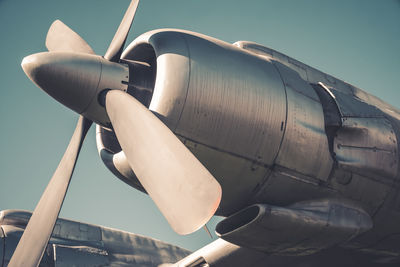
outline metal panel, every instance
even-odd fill
[[[266,180],[257,190],[254,194],[251,203],[268,203],[274,205],[285,206],[300,201],[328,197],[334,197],[337,193],[337,192],[326,187],[321,186],[318,179],[306,176],[299,173],[279,166],[275,166],[272,172]]]
[[[72,266],[76,267],[85,266],[97,267],[104,266],[110,266],[110,263],[108,259],[108,255],[107,251],[100,249],[91,247],[83,246],[67,246],[63,245],[53,244],[54,262],[54,267],[67,267]]]
[[[296,171],[303,174],[323,180],[327,180],[332,167],[333,161],[330,155],[328,145],[328,141],[325,130],[323,110],[320,103],[292,89],[292,87],[287,87],[288,113],[285,135],[275,164],[277,164]]]
[[[227,215],[240,209],[246,204],[253,195],[258,184],[269,174],[270,170],[261,164],[245,158],[222,151],[217,150],[201,144],[189,140],[181,139],[184,143],[191,151],[218,180],[224,190],[223,191],[223,197],[216,215]]]
[[[332,174],[332,178],[330,186],[335,190],[339,191],[342,195],[351,200],[356,201],[370,214],[375,214],[382,205],[384,201],[392,187],[392,186],[357,174],[353,174],[344,170],[339,169],[335,169],[334,173]]]
[[[304,81],[306,81],[308,80],[306,68],[307,68],[307,66],[299,61],[292,58],[288,57],[288,67],[289,67],[295,70],[300,76]]]
[[[384,177],[393,179],[397,176],[398,162],[397,139],[389,121],[384,118],[343,118],[342,127],[338,130],[336,138],[334,140],[334,150],[339,167],[370,177]]]
[[[319,102],[320,101],[318,96],[313,88],[306,81],[301,78],[297,72],[283,64],[277,61],[273,61],[274,64],[277,68],[281,76],[286,88],[290,88],[295,91],[299,93],[309,97],[317,102]]]
[[[370,94],[354,86],[351,86],[352,89],[354,93],[354,95],[363,101],[378,108],[382,111],[398,120],[400,120],[400,109],[397,108],[383,101],[377,97]]]
[[[351,85],[341,80],[337,79],[335,79],[335,82],[334,87],[336,90],[346,94],[352,94],[353,92]]]
[[[111,266],[162,266],[163,263],[172,263],[176,262],[190,254],[188,250],[157,240],[143,236],[113,229],[102,227],[102,238],[104,246],[103,248],[107,251],[110,256]]]
[[[269,48],[262,45],[258,44],[254,42],[246,41],[238,41],[232,44],[234,45],[241,48],[256,54],[259,55],[270,57],[272,57],[273,50]]]
[[[184,34],[190,53],[190,83],[185,105],[176,133],[180,135],[211,147],[257,161],[264,164],[271,165],[278,151],[283,133],[283,127],[286,115],[286,103],[284,87],[278,72],[270,61],[248,53],[227,43],[200,35]]]
[[[334,95],[334,99],[337,104],[342,117],[384,117],[384,113],[374,106],[368,104],[351,95],[346,94],[338,91],[332,88],[329,88],[329,91]]]
[[[79,241],[94,242],[96,243],[101,241],[101,230],[99,227],[87,224],[66,220],[62,220],[58,219],[56,223],[53,232],[52,236],[54,237],[67,239]]]
[[[320,199],[300,202],[286,207],[273,206],[266,204],[259,204],[250,206],[239,212],[232,215],[217,224],[216,229],[217,235],[227,241],[245,247],[277,255],[297,256],[314,254],[319,251],[336,245],[345,243],[357,236],[371,229],[373,225],[371,218],[368,214],[357,205],[348,201],[336,199]]]
[[[297,72],[303,80],[307,81],[307,78],[306,65],[298,61],[274,50],[259,44],[253,42],[245,41],[238,41],[233,44],[241,48],[261,56],[271,57],[289,67]]]

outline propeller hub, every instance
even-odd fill
[[[104,90],[114,89],[119,90],[127,90],[129,78],[129,70],[127,66],[122,64],[110,62],[99,56],[89,54],[66,52],[44,52],[31,55],[24,58],[21,65],[27,76],[39,87],[55,99],[67,107],[84,116],[104,126],[109,126],[109,120],[104,108],[98,101],[98,95]]]

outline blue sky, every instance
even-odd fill
[[[142,33],[159,28],[180,28],[203,33],[232,43],[239,40],[254,41],[279,51],[363,89],[400,108],[400,2],[396,0],[371,1],[363,0],[340,0],[336,1],[316,0],[260,0],[250,1],[172,0],[168,1],[142,0],[131,32],[128,38],[128,43]],[[52,99],[29,81],[19,65],[24,56],[46,50],[44,43],[48,28],[54,19],[60,19],[81,35],[92,47],[97,54],[104,54],[130,1],[94,0],[77,1],[23,0],[0,0],[0,79],[1,83],[0,110],[1,117],[0,160],[0,209],[24,209],[33,210],[65,150],[77,119],[77,115]],[[112,227],[150,236],[191,249],[199,248],[211,240],[206,233],[202,231],[182,238],[173,232],[150,199],[145,195],[127,186],[112,175],[103,165],[97,155],[93,126],[84,145],[61,213],[63,217]],[[215,220],[208,225],[212,232]]]

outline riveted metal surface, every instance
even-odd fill
[[[354,93],[354,95],[363,101],[371,105],[375,106],[390,116],[394,117],[398,120],[400,120],[400,109],[394,107],[387,103],[383,101],[377,97],[367,93],[364,91],[354,86],[351,86],[352,89]]]
[[[274,64],[277,68],[281,75],[281,76],[286,88],[288,88],[288,87],[292,89],[298,93],[302,94],[316,101],[316,102],[320,102],[319,98],[315,91],[306,81],[301,78],[297,72],[283,64],[277,61],[273,61]]]
[[[216,178],[217,177],[220,184],[223,189],[223,195],[217,215],[227,215],[238,210],[246,204],[253,195],[258,184],[269,174],[270,170],[263,165],[248,159],[201,144],[186,139],[181,137],[181,139],[190,150]]]
[[[384,113],[380,110],[374,106],[368,104],[354,97],[344,93],[338,91],[330,87],[329,90],[333,95],[342,117],[384,117]]]
[[[333,161],[329,153],[328,142],[325,132],[323,109],[320,102],[313,99],[318,97],[310,85],[300,78],[296,72],[289,72],[281,63],[275,63],[278,67],[285,82],[288,102],[288,114],[285,135],[277,158],[275,163],[280,165],[306,175],[323,180],[327,180],[332,167]],[[313,98],[309,97],[312,90]]]
[[[80,241],[101,242],[101,231],[100,227],[82,223],[66,220],[57,220],[56,224],[54,228],[52,236],[55,237]]]
[[[111,266],[162,266],[162,263],[174,263],[190,254],[188,250],[157,240],[143,236],[105,227],[101,227],[102,233],[103,247],[109,254],[112,261]]]
[[[257,190],[253,195],[251,203],[267,203],[275,205],[284,206],[288,205],[292,203],[309,199],[313,199],[326,197],[335,196],[338,192],[329,188],[321,186],[319,180],[280,166],[275,166],[266,180]]]
[[[98,248],[83,246],[71,246],[65,245],[53,244],[54,266],[55,267],[83,266],[110,266],[110,262],[109,260],[107,251]],[[80,264],[75,264],[78,262]]]
[[[340,169],[335,169],[332,175],[330,187],[338,192],[347,198],[358,202],[363,209],[367,212],[372,215],[376,213],[382,205],[391,189],[392,185],[376,180]]]
[[[357,118],[343,118],[342,127],[338,130],[337,135],[334,140],[334,150],[339,167],[361,174],[371,177],[377,177],[381,178],[385,177],[394,179],[396,177],[398,168],[398,161],[397,140],[390,122],[384,118]]]
[[[348,84],[328,74],[326,74],[299,61],[283,54],[270,48],[264,46],[253,42],[243,41],[238,41],[233,44],[237,46],[256,54],[271,57],[276,60],[296,71],[300,76],[304,80],[310,83],[315,83],[322,82],[330,86],[334,86],[338,90],[344,93],[353,94],[352,87]]]
[[[305,64],[302,63],[292,58],[288,57],[288,65],[289,67],[297,72],[303,80],[307,81],[308,80],[306,67]]]
[[[218,223],[216,230],[217,235],[225,240],[238,245],[273,254],[298,256],[312,254],[322,250],[347,241],[362,233],[367,231],[372,228],[373,224],[370,216],[356,204],[346,201],[335,199],[320,199],[300,202],[286,207],[280,207],[264,204],[255,205],[248,207]]]
[[[214,148],[248,158],[267,165],[271,165],[278,151],[283,133],[283,126],[286,115],[286,102],[284,88],[278,72],[270,61],[250,54],[227,43],[204,36],[185,33],[184,37],[187,41],[190,52],[190,81],[186,103],[176,133]]]
[[[218,180],[224,189],[219,211],[228,214],[241,208],[252,195],[253,191],[264,179],[268,168],[276,157],[283,135],[286,116],[286,99],[284,86],[278,72],[271,62],[216,39],[187,31],[157,30],[143,35],[136,39],[123,54],[123,58],[151,63],[151,54],[157,56],[157,69],[156,82],[150,109],[179,136],[194,154]],[[115,164],[114,157],[112,167],[117,168],[120,174],[122,169]]]

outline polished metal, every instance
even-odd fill
[[[241,259],[257,257],[253,250],[286,255],[314,255],[303,262],[324,258],[322,248],[331,257],[350,250],[347,261],[357,252],[378,256],[382,260],[400,261],[398,226],[400,219],[400,166],[399,161],[400,111],[360,89],[269,48],[250,42],[242,41],[231,44],[197,33],[172,29],[156,30],[140,35],[120,56],[139,1],[132,1],[104,58],[96,56],[84,40],[61,22],[55,22],[49,31],[47,46],[51,52],[31,56],[24,59],[23,66],[29,77],[48,93],[71,109],[98,123],[97,144],[100,156],[108,168],[118,177],[135,188],[150,194],[177,232],[187,233],[198,228],[218,209],[216,214],[230,216],[219,225],[220,234],[240,246],[219,241],[181,261],[182,266],[239,265]],[[83,242],[104,242],[108,239],[115,240],[120,233],[101,231],[84,224],[65,224],[55,226],[54,234],[65,237],[67,232],[82,247],[78,248],[56,243],[52,248],[54,259],[60,263],[71,264],[72,254],[85,258],[84,264],[108,265],[107,253],[122,246],[117,242],[109,249],[89,246]],[[127,241],[123,247],[136,242],[122,233],[119,239]],[[104,108],[105,102],[110,113],[112,125]],[[279,262],[298,263],[278,257]]]
[[[201,147],[201,152],[196,148],[190,149],[217,178],[224,188],[223,197],[220,210],[229,212],[236,209],[238,203],[242,204],[248,199],[255,188],[264,178],[268,167],[272,166],[277,155],[283,135],[286,116],[286,100],[285,89],[278,71],[271,62],[259,58],[219,40],[191,32],[176,30],[157,30],[145,34],[137,38],[123,53],[122,58],[131,60],[144,61],[150,64],[156,57],[156,81],[150,108],[172,130],[187,143],[194,141],[196,147]]]
[[[281,75],[283,81],[285,85],[287,98],[287,116],[285,128],[285,134],[275,164],[279,165],[305,175],[325,181],[328,179],[333,163],[328,146],[328,142],[325,131],[323,111],[319,98],[315,91],[306,81],[302,80],[298,73],[279,62],[274,62]],[[319,164],[314,163],[319,162]]]
[[[89,119],[104,126],[110,127],[109,120],[104,108],[99,101],[99,96],[102,91],[111,89],[126,91],[128,87],[129,75],[129,70],[127,65],[110,62],[99,56],[87,54],[66,52],[44,52],[25,57],[21,64],[27,76],[43,90],[58,101],[69,108]]]
[[[348,117],[343,119],[342,127],[338,130],[333,144],[335,157],[340,168],[369,177],[379,179],[381,178],[396,179],[399,166],[399,157],[397,149],[397,138],[389,121],[384,118],[370,118]]]
[[[253,42],[243,41],[239,41],[233,44],[255,54],[274,59],[286,65],[296,71],[304,80],[315,84],[320,82],[341,92],[350,96],[354,96],[366,103],[376,107],[388,115],[400,120],[400,109],[392,106],[377,97],[366,92],[361,89],[316,69],[305,64],[299,61],[270,48],[264,46]]]

